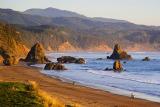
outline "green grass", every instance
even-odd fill
[[[51,97],[49,94],[38,88],[38,84],[36,82],[32,81],[28,81],[27,83],[13,82],[0,82],[0,107],[81,107],[76,104],[72,105],[65,104],[61,102],[56,98],[55,97]]]
[[[27,85],[23,83],[7,82],[0,82],[0,107],[43,107],[43,104],[40,97],[39,98],[37,94],[36,91],[31,90],[29,85]]]

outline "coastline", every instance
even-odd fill
[[[52,74],[52,76],[42,73],[43,74],[47,76],[51,77],[55,79],[57,79],[63,82],[72,84],[81,86],[94,89],[100,90],[112,93],[113,94],[124,96],[129,97],[131,97],[131,95],[134,95],[134,98],[145,100],[151,101],[154,102],[160,103],[160,98],[158,97],[149,95],[142,93],[130,91],[116,88],[107,86],[104,86],[92,84],[88,84],[74,81],[75,80],[68,79],[58,76],[53,76]]]
[[[146,106],[151,107],[156,107],[160,106],[160,103],[153,102],[145,100],[139,99],[131,99],[130,97],[119,95],[114,94],[107,91],[103,91],[98,89],[94,89],[86,86],[82,86],[81,84],[77,84],[76,82],[76,85],[72,83],[68,83],[64,81],[61,81],[60,78],[55,78],[42,74],[38,68],[34,67],[30,67],[22,65],[18,65],[20,66],[10,66],[12,67],[1,66],[0,72],[0,80],[3,81],[20,81],[24,82],[28,80],[32,80],[37,82],[40,86],[40,88],[52,95],[63,101],[63,102],[70,103],[72,102],[77,103],[85,107],[107,107],[117,106],[124,107],[122,106],[129,107],[133,107],[131,106],[138,107]]]
[[[136,92],[125,90],[112,87],[106,86],[97,85],[93,84],[91,84],[93,85],[79,82],[77,82],[73,80],[68,79],[57,76],[52,76],[46,75],[55,79],[57,79],[63,82],[72,84],[81,86],[85,87],[99,90],[111,93],[117,95],[125,96],[131,98],[132,95],[134,95],[134,98],[139,99],[150,101],[160,103],[160,98],[155,96],[148,95],[143,93]]]

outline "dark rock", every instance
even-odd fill
[[[76,62],[76,58],[69,56],[63,56],[59,58],[57,58],[57,61],[60,63],[75,63]]]
[[[95,60],[103,60],[103,58],[98,58]]]
[[[17,58],[14,56],[10,56],[8,57],[3,60],[3,64],[7,66],[15,65],[18,64],[19,61],[18,58]]]
[[[105,71],[110,71],[114,69],[108,68],[106,68]]]
[[[116,60],[113,65],[113,70],[116,72],[122,71],[123,69],[121,62],[118,60]]]
[[[79,58],[77,59],[76,59],[75,63],[78,64],[85,64],[85,60],[83,58]]]
[[[144,57],[146,58],[142,59],[142,61],[150,61],[150,58],[148,57]]]
[[[44,68],[46,70],[68,70],[64,67],[65,66],[60,63],[55,63],[51,62],[53,63],[47,63]]]
[[[127,52],[123,51],[120,46],[121,45],[117,44],[114,46],[114,50],[112,54],[112,55],[107,57],[108,59],[121,60],[131,60],[132,59],[131,55],[128,55]]]
[[[39,43],[36,43],[31,49],[28,54],[25,60],[27,62],[38,63],[43,64],[44,63],[51,62],[46,58],[43,46]]]
[[[77,58],[69,56],[63,56],[59,58],[57,58],[57,61],[60,63],[70,63],[83,64],[85,63],[85,60],[82,58]]]

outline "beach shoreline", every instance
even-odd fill
[[[144,106],[149,107],[159,107],[160,105],[160,103],[139,99],[135,98],[135,99],[130,98],[130,97],[119,95],[114,94],[110,92],[97,89],[89,88],[91,87],[83,86],[82,85],[75,83],[77,84],[70,83],[63,81],[59,78],[54,78],[47,75],[41,73],[39,68],[26,66],[24,65],[19,65],[17,66],[9,66],[11,67],[5,66],[1,66],[0,73],[0,80],[3,81],[17,81],[24,82],[30,80],[35,81],[39,84],[40,88],[49,93],[50,95],[55,96],[62,101],[66,103],[77,103],[85,107],[110,107],[114,106],[123,107],[132,107],[132,106],[136,107],[140,107]]]

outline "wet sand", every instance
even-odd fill
[[[160,103],[157,103],[145,100],[137,99],[133,99],[129,97],[118,95],[113,94],[108,92],[103,91],[82,86],[63,82],[58,79],[49,77],[41,73],[40,73],[38,68],[30,67],[22,65],[17,65],[19,66],[9,66],[11,67],[4,66],[0,66],[0,81],[16,81],[25,82],[29,80],[36,81],[39,85],[40,88],[47,92],[51,95],[57,98],[63,102],[68,104],[73,103],[77,103],[85,107],[160,107]]]

